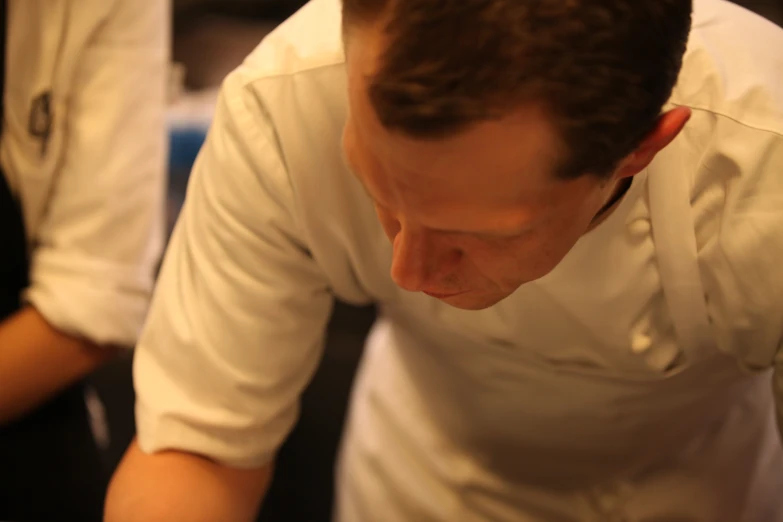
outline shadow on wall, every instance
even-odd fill
[[[285,19],[307,2],[302,0],[175,0],[173,59],[185,65],[186,72],[185,86],[190,89],[202,89],[218,86],[224,77],[239,64],[278,23]]]

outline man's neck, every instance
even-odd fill
[[[611,195],[607,201],[594,217],[588,229],[588,231],[592,230],[606,220],[619,205],[620,203],[632,184],[633,178],[625,178],[616,182]]]

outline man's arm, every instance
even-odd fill
[[[271,480],[272,466],[268,465],[254,469],[242,469],[230,468],[192,454],[173,451],[160,452],[151,455],[143,453],[134,440],[113,479],[108,492],[105,522],[166,522],[177,520],[192,522],[213,522],[218,521],[249,522],[254,521],[262,499]],[[150,499],[165,499],[165,502],[155,502]]]
[[[190,177],[187,196],[166,253],[145,327],[134,353],[137,442],[119,473],[108,499],[109,522],[146,522],[158,514],[166,520],[192,520],[193,508],[200,514],[212,511],[199,520],[221,521],[248,520],[261,500],[265,465],[273,461],[278,449],[298,419],[300,395],[314,373],[322,354],[325,329],[333,302],[329,279],[307,247],[307,231],[302,228],[297,197],[280,149],[258,71],[246,63],[226,78],[217,101],[213,122]],[[194,480],[184,488],[167,483]]]
[[[111,357],[117,351],[98,347],[88,341],[67,335],[54,328],[33,307],[29,306],[0,323],[0,403],[0,426],[12,421],[38,406],[73,382],[86,375]]]

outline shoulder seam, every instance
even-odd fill
[[[262,82],[266,80],[272,80],[297,76],[303,74],[315,72],[324,69],[332,68],[332,67],[344,65],[345,61],[342,59],[329,63],[312,66],[288,72],[279,72],[268,74],[264,74],[251,77],[242,82],[242,88],[246,88],[251,86],[258,82]]]
[[[739,120],[725,113],[710,109],[694,105],[674,102],[670,102],[670,105],[680,107],[686,107],[696,111],[709,113],[719,117],[727,119],[749,129],[772,134],[780,138],[783,138],[783,131],[778,130],[771,128],[754,125]]]

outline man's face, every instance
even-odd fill
[[[343,143],[346,160],[374,202],[377,215],[393,247],[392,278],[401,289],[428,294],[461,309],[483,309],[503,300],[521,285],[546,275],[558,264],[590,226],[595,215],[611,194],[612,186],[588,175],[572,181],[557,180],[552,173],[561,146],[544,112],[535,106],[523,107],[499,120],[480,123],[453,137],[435,140],[412,139],[382,127],[367,97],[367,76],[375,69],[375,44],[369,34],[354,32],[348,43],[348,67],[350,116],[344,131]]]

